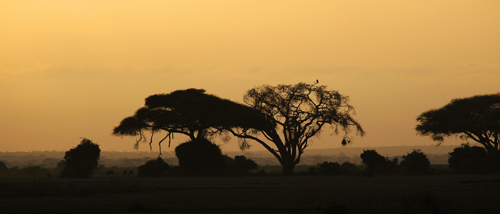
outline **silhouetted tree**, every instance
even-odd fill
[[[257,169],[258,167],[258,166],[253,160],[249,159],[248,159],[244,156],[235,156],[235,157],[230,166],[233,172],[234,172],[237,174],[242,174],[246,173],[251,170]]]
[[[346,134],[350,131],[350,127],[356,127],[357,134],[364,135],[364,132],[359,123],[352,118],[351,114],[354,114],[354,108],[348,104],[348,98],[333,90],[327,90],[326,86],[320,86],[313,84],[300,83],[295,85],[281,85],[273,86],[265,85],[251,89],[244,95],[244,102],[252,108],[262,111],[272,123],[272,126],[267,125],[259,126],[260,130],[256,130],[250,126],[250,128],[240,127],[230,130],[232,134],[240,138],[240,147],[244,148],[248,146],[246,140],[249,139],[256,141],[263,146],[277,158],[282,166],[284,174],[291,174],[294,168],[300,161],[301,156],[310,144],[312,137],[317,136],[325,125],[329,125],[334,128],[334,133],[338,133],[339,126]],[[343,142],[350,142],[346,137]],[[264,137],[258,137],[260,133]]]
[[[412,152],[407,154],[402,157],[401,166],[405,169],[405,173],[414,174],[424,174],[429,172],[430,168],[430,162],[426,155],[420,150],[413,150]]]
[[[170,167],[160,156],[156,159],[150,160],[145,163],[145,164],[138,167],[138,177],[160,177],[166,174]],[[130,174],[131,171],[133,175],[133,171],[131,170],[130,172],[124,171],[124,175]]]
[[[427,136],[431,136],[433,140],[441,142],[448,136],[457,135],[466,139],[471,139],[481,144],[489,154],[499,155],[500,131],[500,93],[488,95],[480,95],[467,98],[455,99],[440,109],[435,109],[424,112],[417,119],[418,124],[415,129],[420,135]]]
[[[91,176],[94,170],[98,166],[98,162],[100,157],[100,151],[99,145],[94,143],[90,139],[83,138],[81,142],[77,147],[73,148],[66,152],[63,162],[61,164],[63,167],[60,177],[85,178],[87,178]]]
[[[364,150],[362,154],[360,154],[361,160],[362,158],[362,163],[366,165],[366,171],[368,176],[374,176],[375,172],[379,172],[383,170],[387,165],[388,162],[386,157],[383,156],[379,154],[374,150]]]
[[[448,164],[451,171],[457,173],[473,173],[471,174],[485,173],[494,170],[494,165],[489,165],[488,160],[488,154],[484,148],[476,146],[471,146],[468,144],[462,144],[461,146],[456,148],[451,152],[449,154]]]
[[[161,152],[161,143],[169,137],[169,144],[174,133],[183,134],[190,137],[191,140],[206,138],[211,135],[222,132],[228,128],[239,127],[246,129],[251,128],[260,130],[272,124],[266,119],[264,114],[259,111],[244,105],[240,104],[208,94],[202,89],[188,89],[186,90],[179,90],[166,94],[158,94],[147,97],[145,101],[145,107],[138,109],[134,115],[126,118],[121,121],[120,125],[114,128],[113,134],[119,136],[139,136],[134,148],[138,148],[139,142],[146,139],[144,133],[151,132],[150,147],[153,141],[153,134],[163,131],[167,133],[159,142]]]
[[[187,175],[218,175],[224,173],[225,169],[224,159],[220,149],[218,146],[203,138],[199,139],[196,139],[183,143],[176,147],[175,153],[179,161],[179,165],[184,173]]]

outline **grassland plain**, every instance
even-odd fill
[[[233,177],[172,177],[164,178],[100,177],[85,179],[29,178],[22,179],[6,178],[0,179],[0,212],[5,214],[14,213],[125,213],[133,212],[138,213],[498,213],[499,207],[500,175],[443,175],[421,176],[378,176],[372,179],[360,176],[275,176]]]

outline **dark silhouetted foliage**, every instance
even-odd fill
[[[244,156],[235,156],[235,157],[230,166],[231,170],[235,173],[238,174],[242,174],[246,173],[251,170],[257,169],[258,167],[258,166],[253,160],[249,159],[248,159]]]
[[[300,162],[301,155],[311,142],[311,138],[317,136],[324,126],[329,126],[334,128],[334,134],[340,128],[347,134],[353,126],[356,130],[357,134],[364,135],[364,132],[359,123],[353,119],[354,109],[348,102],[348,97],[342,95],[338,92],[334,90],[329,90],[324,86],[319,86],[316,84],[299,83],[294,85],[281,85],[273,86],[265,85],[251,89],[244,95],[244,102],[251,107],[260,111],[267,115],[267,119],[272,122],[273,126],[261,126],[262,130],[246,129],[230,130],[232,134],[240,138],[241,145],[246,145],[248,139],[254,140],[263,146],[277,158],[282,166],[284,174],[291,174],[296,165]],[[259,138],[258,134],[262,134],[263,138]],[[344,143],[351,142],[347,139]]]
[[[138,167],[138,177],[160,177],[165,175],[169,169],[171,167],[160,157],[157,158],[146,162],[145,164]],[[133,175],[133,170],[132,173]]]
[[[372,176],[377,172],[382,172],[385,168],[387,165],[387,158],[379,154],[374,150],[364,150],[362,154],[360,156],[362,160],[362,163],[365,164],[367,168],[366,168],[368,176]]]
[[[450,152],[448,161],[450,170],[455,173],[478,174],[491,172],[498,170],[497,166],[498,160],[489,160],[489,158],[494,159],[486,151],[484,148],[476,146],[471,146],[468,144],[462,144],[461,146],[454,149],[453,152]]]
[[[0,161],[0,172],[8,170],[8,168],[6,164],[4,163],[6,162]]]
[[[327,162],[325,161],[324,163],[318,164],[317,174],[324,175],[332,175],[339,174],[339,173],[341,166],[341,165],[336,162]]]
[[[201,138],[202,139],[196,139],[183,143],[176,147],[175,152],[177,157],[179,161],[179,165],[184,173],[187,175],[219,175],[224,173],[226,169],[225,167],[224,158],[219,147],[216,145],[205,139]]]
[[[404,173],[409,174],[425,174],[429,173],[430,167],[430,162],[426,155],[420,150],[413,150],[412,152],[407,154],[402,157],[401,165],[404,169]]]
[[[43,168],[40,166],[30,166],[20,169],[20,174],[26,176],[39,176],[46,175],[48,172],[48,170]]]
[[[349,162],[345,162],[340,165],[340,171],[339,169],[340,174],[349,175],[353,175],[362,174],[362,170],[358,168],[355,164]]]
[[[120,125],[114,128],[113,134],[119,136],[139,136],[136,146],[137,149],[140,141],[145,139],[144,132],[151,132],[151,137],[150,146],[155,132],[165,131],[167,134],[159,143],[161,144],[167,138],[171,139],[173,133],[177,133],[189,136],[191,140],[203,138],[233,127],[262,129],[270,124],[263,113],[250,107],[240,104],[208,94],[202,89],[188,89],[186,90],[179,90],[166,94],[158,94],[147,97],[145,101],[145,107],[138,109],[134,115],[126,118],[121,121]]]
[[[98,165],[101,149],[100,151],[99,145],[94,143],[90,140],[84,138],[78,146],[69,150],[65,154],[64,160],[61,164],[63,168],[60,175],[61,177],[82,178],[87,178],[91,176],[94,170]]]
[[[427,111],[418,116],[416,130],[420,135],[427,136],[431,136],[433,140],[439,141],[443,141],[445,137],[458,135],[466,139],[471,139],[481,144],[489,154],[495,155],[499,155],[500,133],[500,93],[488,95],[480,95],[467,98],[455,99],[448,104],[441,108]]]

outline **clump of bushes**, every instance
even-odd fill
[[[426,155],[420,150],[414,150],[401,158],[403,158],[400,165],[401,165],[403,169],[405,174],[428,174],[430,171],[430,162]]]
[[[374,150],[364,150],[362,154],[360,154],[361,160],[362,158],[362,162],[366,167],[366,172],[365,172],[367,176],[371,177],[375,176],[376,173],[384,173],[391,162],[388,158],[383,156],[379,154]]]
[[[249,159],[248,160],[245,156],[241,155],[242,156],[237,156],[233,159],[227,156],[225,156],[226,161],[225,161],[228,171],[229,174],[238,175],[242,175],[249,174],[249,171],[254,170],[258,168],[258,166],[253,160]]]
[[[170,167],[161,157],[156,158],[158,159],[154,159],[146,162],[145,164],[138,167],[138,177],[160,177],[166,174]]]
[[[455,173],[476,174],[482,174],[499,171],[499,165],[498,154],[490,154],[482,147],[475,146],[471,146],[467,143],[468,144],[463,144],[459,147],[455,148],[452,152],[449,153],[448,165],[450,170]]]
[[[224,173],[226,169],[224,158],[219,147],[206,139],[197,139],[183,143],[176,147],[175,153],[179,161],[179,165],[181,169],[185,175],[220,175]]]
[[[317,167],[310,167],[308,171],[308,174],[326,175],[354,175],[361,174],[361,171],[356,165],[349,162],[345,162],[341,164],[340,164],[336,162],[326,162],[325,160],[325,162],[317,164]]]
[[[317,174],[324,175],[332,175],[339,174],[340,169],[341,165],[336,162],[326,162],[326,161],[318,165]]]

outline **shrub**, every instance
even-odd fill
[[[237,174],[242,174],[246,173],[251,170],[257,169],[258,167],[258,166],[253,160],[249,159],[248,159],[244,156],[235,156],[231,166],[232,171],[236,173]]]
[[[59,165],[64,167],[61,172],[61,177],[83,178],[87,178],[91,176],[95,168],[97,167],[100,156],[100,151],[99,145],[94,143],[90,140],[84,138],[78,146],[69,150],[65,154],[64,161]]]
[[[379,154],[374,150],[364,150],[362,154],[360,156],[362,160],[362,163],[366,165],[366,172],[368,176],[374,176],[376,172],[380,172],[384,171],[386,166],[387,166],[387,158]]]
[[[426,155],[420,150],[413,150],[412,152],[402,157],[401,166],[405,169],[405,173],[412,174],[424,174],[429,172],[430,166],[430,162]]]
[[[157,158],[146,162],[145,164],[138,167],[138,177],[160,177],[164,175],[169,170],[170,166],[160,157]]]
[[[349,175],[362,174],[362,170],[358,168],[355,164],[349,162],[345,162],[341,164],[340,167],[339,173],[342,174]]]
[[[340,168],[341,165],[336,162],[327,162],[325,161],[324,163],[318,164],[319,168],[317,169],[317,173],[323,175],[330,175],[339,174]]]
[[[224,159],[220,149],[218,146],[205,139],[197,139],[183,143],[176,147],[175,152],[177,157],[179,161],[179,165],[183,172],[187,175],[218,175],[224,173],[225,169]]]
[[[48,172],[49,174],[49,170],[45,169],[40,166],[27,166],[29,167],[22,168],[21,167],[20,172],[22,175],[29,176],[43,176],[47,175]]]
[[[451,171],[457,173],[473,173],[471,174],[485,173],[492,170],[488,163],[492,158],[488,159],[488,154],[483,147],[473,146],[472,147],[468,144],[462,144],[461,146],[456,148],[451,152],[449,154],[448,164]]]
[[[6,162],[0,161],[0,172],[5,171],[9,170],[8,169],[7,165],[4,163]]]

